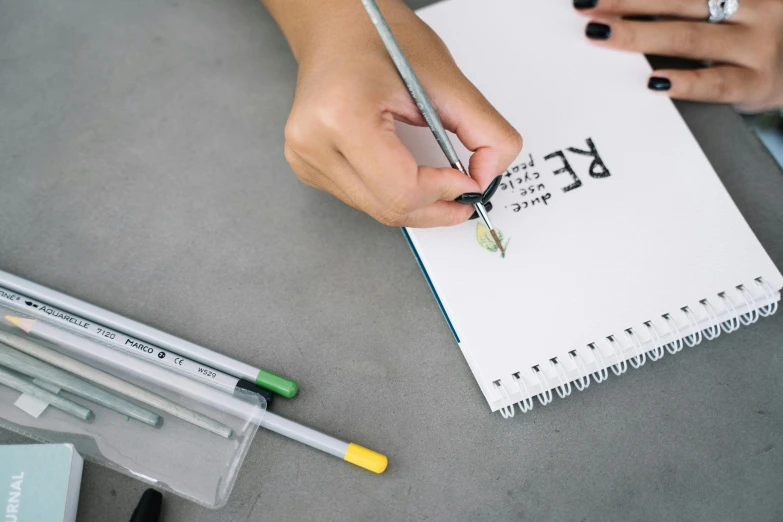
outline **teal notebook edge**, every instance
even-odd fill
[[[400,228],[410,249],[424,277],[447,323],[449,328],[457,343],[460,344],[460,339],[448,315],[425,267],[414,244],[409,234],[405,228]]]
[[[72,444],[29,444],[25,445],[0,445],[0,513],[2,522],[46,522],[75,521],[83,467],[83,460]]]

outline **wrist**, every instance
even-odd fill
[[[377,36],[367,14],[359,0],[262,0],[284,34],[297,62],[301,64],[306,57],[317,54],[319,50],[340,51],[349,52],[363,45]],[[401,0],[377,0],[387,20],[393,26],[393,21],[404,19],[404,15],[412,13]]]

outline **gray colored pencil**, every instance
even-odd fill
[[[31,382],[10,373],[4,368],[0,367],[0,383],[20,392],[29,394],[48,403],[52,406],[80,419],[85,420],[90,420],[95,417],[92,410],[38,386]]]
[[[45,362],[0,343],[0,364],[31,377],[36,377],[60,387],[70,393],[155,427],[161,426],[162,420],[160,416],[111,393]]]
[[[230,427],[206,416],[138,386],[51,349],[35,343],[27,339],[0,331],[0,341],[21,351],[108,389],[153,407],[225,438],[231,438],[233,431]],[[93,342],[65,331],[38,321],[6,316],[8,320],[28,333],[32,333],[42,338],[83,350],[89,351]]]

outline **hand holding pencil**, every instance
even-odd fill
[[[263,0],[286,34],[300,66],[295,99],[286,129],[286,157],[299,178],[307,184],[331,193],[349,205],[365,212],[384,224],[396,226],[428,227],[458,224],[472,216],[474,203],[481,202],[491,211],[489,201],[498,185],[497,178],[517,156],[521,147],[521,137],[460,71],[439,37],[400,1],[384,1],[381,6],[388,21],[446,128],[455,133],[463,144],[474,153],[469,164],[470,178],[454,169],[419,166],[394,132],[394,119],[425,127],[426,122],[407,90],[369,18],[358,0],[337,0],[325,4],[304,0]]]

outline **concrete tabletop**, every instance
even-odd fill
[[[283,158],[283,129],[291,103],[297,69],[284,40],[263,7],[254,0],[0,0],[0,268],[252,363],[297,378],[302,388],[297,399],[276,402],[275,411],[390,455],[389,471],[379,477],[274,434],[258,432],[226,508],[214,512],[165,494],[164,521],[387,520],[391,521],[520,520],[783,520],[783,317],[776,316],[654,363],[508,421],[491,414],[400,233],[298,182]],[[778,265],[783,265],[783,175],[762,146],[730,108],[680,103],[679,108],[751,226]],[[90,463],[86,464],[79,509],[79,521],[127,520],[146,484]],[[0,444],[27,440],[0,429]]]

